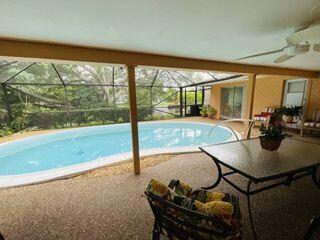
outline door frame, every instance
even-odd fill
[[[232,88],[233,90],[233,104],[232,108],[234,108],[234,89],[237,87],[242,87],[242,98],[241,102],[242,102],[241,110],[241,114],[240,118],[243,118],[245,114],[246,108],[246,85],[244,84],[240,84],[242,85],[238,85],[224,86],[220,88],[220,113],[221,111],[220,118],[223,119],[235,119],[239,117],[229,116],[224,116],[222,113],[222,89],[225,88]],[[233,111],[232,114],[233,116]]]
[[[300,82],[304,81],[305,83],[303,94],[301,106],[303,107],[304,106],[307,99],[306,98],[309,81],[309,80],[304,78],[300,78],[298,79],[294,79],[286,80],[284,84],[282,100],[282,106],[286,106],[286,102],[285,102],[288,92],[289,83],[294,82]]]

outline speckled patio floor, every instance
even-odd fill
[[[176,155],[169,160],[143,170],[139,176],[129,173],[107,176],[103,176],[88,178],[78,178],[56,181],[48,183],[0,191],[0,230],[7,239],[17,240],[28,239],[41,239],[45,240],[54,239],[151,239],[153,217],[146,200],[142,196],[145,187],[151,178],[156,178],[166,182],[173,178],[179,178],[189,182],[196,187],[209,185],[216,174],[216,170],[210,158],[201,153]],[[253,213],[257,228],[259,239],[270,239],[274,240],[283,239],[300,239],[307,226],[310,219],[314,214],[320,214],[320,190],[315,187],[310,178],[305,178],[295,182],[289,187],[281,187],[253,196],[252,201]],[[241,206],[243,215],[243,240],[252,239],[248,221],[247,207],[245,198],[240,195]],[[220,190],[237,193],[223,181],[218,188]],[[242,179],[238,178],[237,181],[241,183]]]

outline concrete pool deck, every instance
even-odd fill
[[[142,197],[144,189],[151,178],[155,178],[167,183],[173,178],[177,178],[187,181],[195,187],[207,186],[213,181],[216,175],[216,170],[210,158],[201,153],[174,155],[170,160],[145,169],[137,176],[132,173],[88,178],[76,178],[56,181],[48,183],[5,190],[0,190],[0,230],[7,240],[35,239],[39,240],[62,239],[70,240],[77,239],[81,240],[96,239],[151,239],[151,234],[153,222],[153,216],[146,200]],[[260,194],[253,196],[252,201],[253,214],[257,229],[259,239],[282,240],[300,239],[307,227],[312,216],[320,213],[319,203],[320,191],[313,183],[311,178],[307,177],[293,183],[291,187],[281,187],[269,190]],[[239,195],[243,219],[243,239],[248,240],[252,239],[248,219],[246,199],[223,181],[216,189]],[[239,183],[244,183],[242,178],[234,176]]]

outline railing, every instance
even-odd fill
[[[222,126],[227,128],[233,133],[237,140],[238,141],[240,140],[238,135],[235,130],[226,124],[226,123],[235,122],[248,122],[248,129],[246,135],[245,134],[246,139],[250,139],[251,137],[251,132],[252,128],[254,125],[255,121],[251,119],[227,119],[229,120],[225,120],[218,123],[214,126],[213,126],[208,135],[210,135],[212,133],[213,129],[217,127],[218,126]]]

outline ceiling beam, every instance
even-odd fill
[[[206,60],[170,56],[135,52],[112,50],[99,48],[85,47],[70,45],[66,45],[50,43],[4,39],[0,39],[0,56],[5,57],[24,58],[28,58],[44,60],[72,61],[77,62],[84,62],[101,63],[148,66],[156,67],[185,69],[209,71],[214,71],[229,72],[247,74],[261,74],[280,75],[304,77],[311,78],[313,77],[318,78],[320,73],[316,71],[266,66],[254,65]]]

